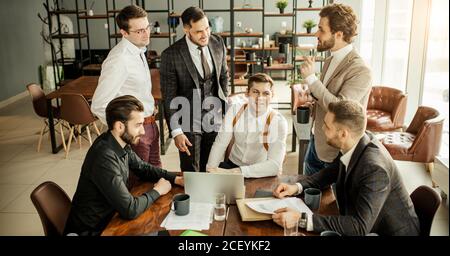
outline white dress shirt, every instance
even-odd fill
[[[232,105],[226,114],[220,130],[212,147],[209,157],[207,168],[216,168],[224,160],[225,152],[234,134],[235,140],[229,158],[235,164],[239,166],[244,177],[256,177],[276,176],[281,170],[286,151],[287,125],[287,121],[279,112],[275,112],[269,126],[269,133],[267,138],[268,146],[268,151],[263,147],[263,133],[269,111],[275,111],[270,108],[262,115],[256,117],[252,108],[249,105],[242,114],[233,128],[232,121],[242,107],[242,103],[237,103]]]
[[[144,116],[147,117],[152,115],[154,111],[154,99],[151,93],[152,86],[150,72],[145,55],[146,48],[139,48],[125,38],[121,38],[123,39],[112,49],[103,63],[100,78],[92,100],[91,111],[106,125],[106,115],[105,110],[108,103],[115,98],[124,95],[132,95],[142,102],[144,106]]]
[[[340,157],[340,160],[345,167],[345,171],[347,171],[351,158],[358,144],[359,140],[358,141],[349,151],[348,151]],[[341,152],[342,154],[342,149]]]
[[[204,78],[204,74],[201,59],[201,52],[198,48],[199,46],[195,44],[186,36],[186,40],[191,57],[193,62],[195,66],[202,78]],[[203,48],[202,46],[202,51],[207,60],[210,69],[212,72],[214,68],[213,66],[213,62],[208,46],[204,46]]]
[[[327,83],[331,76],[342,61],[353,49],[353,45],[352,44],[348,44],[348,45],[336,51],[332,52],[331,53],[332,58],[329,65],[326,73],[325,74],[324,79],[321,83],[326,86]],[[306,81],[310,87],[314,82],[315,82],[319,79],[314,75],[316,74],[310,74],[306,79]],[[315,126],[313,122],[312,132],[314,135],[314,132]]]
[[[189,36],[185,36],[191,58],[197,70],[202,78],[204,78],[204,73],[201,60],[201,52],[198,48],[199,46],[192,42],[188,37]],[[204,46],[203,48],[202,46],[202,51],[206,59],[211,71],[214,69],[212,57],[209,50],[208,46]],[[178,128],[171,131],[172,138],[173,137],[174,138],[178,135],[182,134],[183,132],[181,128]]]

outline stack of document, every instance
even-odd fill
[[[191,202],[189,214],[184,216],[180,216],[176,215],[172,209],[167,216],[161,224],[161,227],[163,227],[167,230],[183,230],[187,229],[194,230],[209,230],[209,226],[213,219],[213,211],[214,207],[213,204],[205,203],[195,203]]]
[[[313,214],[306,204],[300,198],[292,197],[281,199],[271,199],[254,201],[250,201],[246,202],[246,205],[253,210],[261,213],[270,214],[274,214],[277,209],[284,208],[288,207],[296,210],[299,212],[305,212],[309,215]]]

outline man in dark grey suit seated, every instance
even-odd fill
[[[419,235],[419,221],[408,193],[405,188],[398,170],[392,158],[387,151],[371,133],[365,133],[366,123],[365,109],[358,103],[353,101],[342,101],[334,103],[330,103],[324,119],[324,124],[322,128],[326,136],[328,144],[339,149],[341,153],[339,168],[326,168],[315,174],[301,179],[295,185],[279,184],[273,193],[276,197],[281,198],[288,196],[301,194],[304,190],[311,187],[322,189],[329,187],[332,183],[336,183],[336,195],[340,216],[325,216],[313,213],[308,230],[317,232],[332,230],[344,235],[366,235],[370,233],[376,233],[380,235]],[[277,224],[290,223],[292,219],[299,217],[300,213],[288,208],[278,209],[272,217]]]

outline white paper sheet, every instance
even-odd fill
[[[160,225],[168,230],[181,230],[188,229],[201,231],[202,230],[208,230],[209,226],[212,221],[213,208],[213,204],[203,203],[195,203],[191,202],[189,214],[185,216],[180,216],[176,215],[174,211],[171,210],[167,216]]]
[[[288,208],[292,208],[300,212],[305,212],[309,214],[313,214],[306,204],[305,204],[302,199],[294,197],[288,197],[290,198],[278,199],[272,199],[257,201],[252,201],[246,202],[246,205],[257,212],[269,214],[274,214],[277,209],[288,207]]]

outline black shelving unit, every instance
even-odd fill
[[[62,77],[60,70],[60,65],[62,65],[63,70],[66,65],[72,64],[76,73],[82,72],[82,69],[85,64],[91,61],[91,55],[89,37],[89,32],[87,19],[85,19],[85,32],[81,32],[81,21],[80,17],[84,17],[87,15],[86,0],[83,0],[83,9],[80,9],[78,0],[75,0],[75,9],[64,9],[59,0],[53,1],[53,5],[49,4],[49,0],[46,0],[46,4],[49,32],[49,40],[51,47],[52,55],[52,62],[55,84],[58,87],[65,84],[64,77]],[[60,15],[72,15],[76,17],[76,23],[77,33],[62,33],[61,19]],[[75,58],[64,58],[64,43],[63,39],[76,39],[78,42],[78,47],[79,55],[75,54]],[[53,17],[56,16],[57,26],[57,34],[53,35],[52,33],[53,23]],[[59,42],[59,50],[53,43],[53,39],[57,39]],[[88,53],[88,56],[84,56],[83,51],[85,42]]]
[[[177,14],[172,14],[172,10],[174,5],[173,0],[167,0],[167,8],[165,9],[146,9],[146,2],[147,1],[143,0],[141,2],[141,7],[148,13],[166,13],[167,17],[166,21],[168,26],[168,31],[166,32],[162,32],[157,34],[153,33],[151,33],[150,37],[153,38],[168,38],[169,40],[169,45],[171,45],[176,39],[176,32],[173,32],[170,28],[170,26],[168,18],[171,17],[177,17],[181,16]]]
[[[235,38],[264,38],[264,24],[262,27],[262,31],[258,32],[247,33],[239,32],[235,33],[234,29],[235,19],[235,13],[254,12],[263,14],[264,9],[262,4],[261,7],[249,8],[236,8],[234,0],[230,0],[230,6],[229,10],[230,14],[230,32],[220,33],[221,37],[230,37],[230,65],[231,69],[230,72],[231,82],[230,80],[231,93],[235,93],[235,83],[234,79],[235,69]],[[246,61],[247,64],[254,65],[262,65],[263,60],[258,59],[251,61]],[[264,52],[264,47],[261,51]]]
[[[121,10],[122,9],[117,9],[116,2],[116,0],[112,0],[112,9],[109,9],[107,6],[107,13],[112,15],[108,17],[108,34],[109,40],[108,38],[109,46],[110,50],[111,48],[111,40],[115,40],[114,41],[116,45],[118,42],[118,38],[120,38],[121,37],[116,35],[120,35],[118,28],[115,22],[115,20],[116,14],[120,12]],[[112,24],[114,24],[113,29],[114,27],[114,32],[111,32],[111,26],[109,26],[109,22],[111,17],[113,19]],[[139,0],[135,0],[135,4],[138,5],[139,5]],[[105,0],[107,1],[109,0]]]
[[[322,9],[323,6],[327,5],[329,1],[327,0],[322,0],[322,7],[304,7],[306,6],[299,7],[298,4],[299,0],[293,0],[296,1],[294,7],[295,19],[297,19],[298,15],[307,12],[319,13]],[[294,72],[293,76],[296,76],[297,72],[299,72],[297,67],[300,63],[304,61],[304,57],[302,56],[297,56],[296,51],[297,47],[296,45],[293,49],[294,54],[293,59],[294,68]],[[303,38],[311,37],[315,37],[314,33],[296,32],[298,31],[296,28],[295,33],[295,38],[297,42]],[[323,63],[323,62],[327,56],[327,53],[322,53],[318,56],[316,56],[316,62],[320,62],[320,70],[322,73]],[[297,24],[297,20],[295,20],[295,27]],[[301,3],[303,4],[308,2],[306,1],[305,1]]]
[[[106,14],[97,15],[91,16],[83,16],[79,19],[106,19],[107,30],[108,50],[118,43],[118,41],[122,36],[119,31],[119,29],[115,21],[116,16],[121,10],[117,5],[117,0],[105,0]],[[146,4],[146,0],[135,0],[134,4],[141,6],[148,13],[167,13],[167,17],[180,17],[176,14],[172,14],[171,9],[173,6],[173,0],[167,0],[167,8],[158,10],[149,10],[145,8]],[[156,34],[152,32],[150,36],[152,39],[161,38],[169,38],[169,46],[176,40],[176,32],[171,31],[169,25],[169,31]],[[83,68],[83,71],[96,72],[101,72],[101,64],[89,64]],[[130,3],[126,0],[127,4]]]
[[[114,18],[114,13],[111,13],[109,9],[109,0],[105,0],[105,11],[104,13],[91,15],[85,14],[87,15],[78,16],[78,20],[85,20],[86,22],[86,30],[89,35],[88,25],[88,21],[92,20],[101,21],[106,21],[107,31],[106,36],[108,43],[109,50],[111,48],[111,44],[110,35],[111,37],[110,28],[110,18]],[[92,57],[92,52],[89,46],[89,54],[91,57],[91,61],[89,64],[82,67],[82,73],[84,76],[85,72],[100,72],[101,66],[100,64],[93,64]],[[85,5],[86,7],[86,0],[84,0]],[[115,3],[115,1],[114,0],[111,2]]]
[[[290,42],[294,42],[295,38],[295,11],[294,11],[296,4],[297,0],[293,0],[293,6],[292,11],[282,13],[276,12],[268,12],[264,11],[263,20],[263,31],[265,31],[265,18],[282,17],[290,17],[292,26],[292,33],[283,35],[282,36],[290,39]],[[265,72],[280,71],[285,71],[285,78],[287,79],[287,71],[293,72],[294,67],[293,62],[287,59],[288,55],[286,53],[286,63],[274,64],[270,67],[264,64],[263,65],[263,69]],[[290,50],[290,55],[292,61],[293,59],[296,53],[292,50]],[[264,10],[266,10],[266,0],[262,0]],[[281,49],[279,44],[274,45],[280,50]],[[263,50],[263,60],[265,59],[265,55]],[[287,103],[278,103],[281,104],[289,104]],[[272,1],[273,5],[275,3]],[[264,42],[263,47],[264,49]]]

